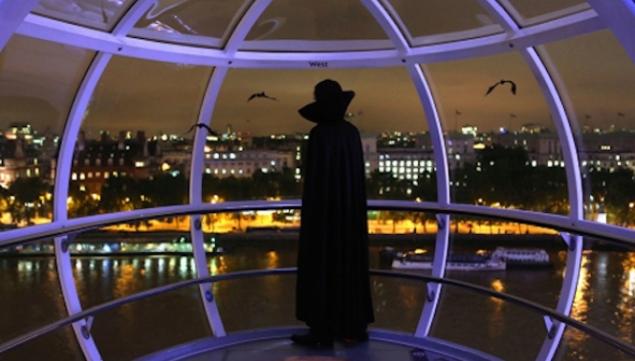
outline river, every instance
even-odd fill
[[[193,287],[129,305],[98,315],[93,322],[92,332],[105,360],[125,360],[180,343],[209,335],[196,287]],[[499,300],[456,289],[445,288],[440,309],[431,335],[483,350],[508,360],[534,360],[545,335],[543,316]],[[599,327],[627,341],[632,341],[635,335],[635,252],[585,251],[581,275],[572,315],[577,319]],[[0,304],[2,311],[0,326],[0,341],[4,341],[64,316],[64,306],[59,291],[54,257],[0,257]],[[85,308],[151,288],[193,278],[195,274],[192,258],[183,256],[149,256],[85,257],[73,257],[74,272],[82,304]],[[217,283],[212,287],[228,332],[253,328],[298,324],[294,319],[294,276],[282,275]],[[555,307],[563,276],[565,252],[553,250],[549,252],[555,265],[552,269],[535,270],[512,270],[492,272],[452,272],[448,276],[526,298],[550,307]],[[372,282],[376,323],[371,326],[412,332],[416,326],[424,296],[424,285],[419,282],[373,277]],[[295,246],[271,248],[264,243],[236,248],[223,255],[209,256],[209,268],[214,275],[242,270],[295,266]],[[1,356],[1,360],[82,360],[69,327],[37,340]],[[626,356],[583,334],[569,330],[555,360],[628,360]],[[371,250],[371,265],[377,268],[379,247],[373,246]]]

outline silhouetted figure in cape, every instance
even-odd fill
[[[296,343],[313,346],[330,346],[334,339],[349,342],[367,340],[366,326],[374,320],[370,289],[366,191],[365,186],[365,166],[359,129],[344,119],[345,112],[354,95],[353,91],[343,91],[339,84],[332,80],[324,80],[315,86],[315,101],[299,110],[303,117],[318,124],[311,129],[303,161],[304,179],[299,247],[296,298],[296,317],[311,327],[308,335],[295,335],[291,338]]]

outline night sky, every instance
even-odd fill
[[[396,130],[407,131],[426,131],[427,127],[418,96],[404,68],[343,70],[231,70],[223,86],[214,115],[213,127],[222,131],[230,123],[234,129],[255,135],[275,133],[307,132],[312,125],[298,116],[297,109],[312,100],[313,86],[322,79],[331,78],[339,81],[345,89],[354,90],[357,94],[349,109],[354,115],[353,121],[365,134]],[[83,128],[93,135],[101,128],[112,131],[141,129],[151,134],[159,132],[183,133],[194,122],[212,69],[114,57],[95,92]],[[446,128],[451,129],[464,124],[473,124],[484,130],[492,130],[502,126],[517,129],[524,123],[536,123],[551,128],[550,112],[536,81],[519,53],[508,53],[489,57],[426,65]],[[0,127],[5,128],[14,121],[31,122],[40,132],[47,128],[54,132],[61,132],[76,89],[94,53],[87,51],[15,35],[0,56]],[[631,100],[635,90],[635,67],[619,44],[607,30],[540,47],[542,53],[551,57],[574,105],[575,112],[586,126],[607,128],[610,124],[630,128],[635,121],[635,103]],[[518,84],[518,93],[515,97],[505,88],[499,88],[488,97],[484,96],[485,90],[500,79],[514,79]],[[257,99],[247,103],[250,93],[264,91],[280,100]]]

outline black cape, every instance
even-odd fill
[[[354,125],[343,120],[320,122],[311,130],[303,160],[304,180],[302,200],[296,297],[296,316],[310,327],[340,337],[354,337],[366,331],[367,324],[374,321],[370,289],[367,208],[365,182],[365,168],[360,133]]]

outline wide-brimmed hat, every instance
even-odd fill
[[[349,90],[343,91],[339,83],[330,79],[326,79],[315,85],[314,94],[315,101],[299,109],[300,115],[308,120],[316,123],[328,121],[334,121],[343,119],[346,111],[355,94],[354,92]]]

